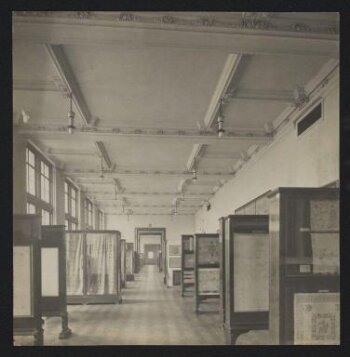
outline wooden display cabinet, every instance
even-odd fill
[[[83,231],[75,230],[73,231],[67,231],[65,236],[66,244],[66,265],[67,287],[67,303],[71,304],[118,303],[122,303],[121,284],[121,261],[120,232],[107,230]]]
[[[183,298],[188,292],[193,296],[195,282],[194,269],[194,235],[181,235],[181,272],[182,270],[181,278],[182,294]]]
[[[219,276],[220,272],[219,259],[219,234],[207,234],[203,233],[194,235],[195,273],[195,312],[200,312],[200,304],[204,301],[210,299],[219,299]]]
[[[285,345],[300,344],[339,344],[340,328],[339,320],[340,316],[339,275],[339,188],[279,188],[270,193],[270,276],[270,317],[269,321],[272,343]]]
[[[224,239],[224,257],[222,266],[224,266],[224,291],[222,290],[223,298],[222,298],[224,330],[227,344],[234,345],[239,335],[247,332],[251,330],[257,330],[268,329],[269,309],[269,217],[266,215],[232,215],[220,220],[223,239]]]
[[[124,288],[126,287],[126,243],[125,239],[121,239],[121,287]]]
[[[134,280],[135,264],[135,258],[134,243],[126,243],[126,281],[130,281]]]
[[[68,338],[72,333],[68,325],[67,299],[66,286],[66,262],[65,239],[65,225],[57,225],[55,226],[42,226],[41,229],[42,238],[40,242],[41,252],[41,268],[42,296],[41,300],[42,306],[42,316],[50,317],[53,316],[58,316],[62,318],[62,330],[59,335],[60,339]]]
[[[42,346],[44,342],[42,323],[41,300],[41,256],[40,251],[41,229],[41,217],[38,215],[14,215],[13,218],[13,336],[30,335],[34,337],[34,345],[38,346]]]

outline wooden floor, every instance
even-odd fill
[[[156,266],[144,266],[140,274],[136,275],[136,280],[132,282],[127,282],[127,286],[123,291],[123,303],[119,305],[110,304],[88,305],[68,305],[69,319],[69,326],[74,334],[68,339],[59,341],[58,336],[60,329],[60,319],[55,317],[47,318],[44,325],[45,332],[44,337],[45,345],[71,346],[76,345],[224,345],[224,333],[219,321],[219,314],[213,312],[198,314],[194,313],[193,297],[181,297],[180,287],[167,288],[163,283],[163,275],[157,271]],[[15,342],[22,345],[31,343],[30,339],[22,337]]]

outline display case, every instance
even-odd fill
[[[41,300],[42,306],[42,316],[50,317],[53,316],[58,316],[62,318],[62,330],[59,335],[60,339],[68,338],[72,333],[68,325],[67,299],[66,286],[66,262],[65,239],[65,225],[56,225],[54,226],[41,226],[41,232],[42,238],[40,242],[41,256],[41,287],[42,296]]]
[[[270,204],[270,315],[269,323],[273,344],[318,344],[340,344],[340,338],[339,249],[339,188],[279,188],[269,194]]]
[[[97,231],[77,231],[67,231],[65,236],[66,246],[66,261],[67,301],[69,304],[80,303],[122,303],[121,287],[120,242],[120,233],[116,231],[101,230]]]
[[[220,319],[224,327],[225,321],[225,219],[226,218],[222,217],[220,218],[219,219],[219,256],[220,262],[219,260],[220,270]]]
[[[194,235],[181,235],[181,268],[182,272],[181,276],[182,296],[185,296],[187,292],[193,295],[194,291],[195,280],[194,273]]]
[[[253,330],[257,330],[268,329],[269,319],[269,215],[231,215],[221,220],[221,223],[225,226],[223,230],[225,259],[224,257],[224,283],[225,289],[223,293],[223,317],[226,343],[233,345],[240,334]]]
[[[13,336],[30,335],[34,337],[34,345],[40,346],[44,344],[42,323],[41,300],[41,256],[40,251],[41,229],[41,217],[38,215],[14,215],[13,218]]]
[[[208,299],[219,299],[219,276],[220,272],[219,259],[219,234],[207,234],[203,233],[201,234],[195,234],[194,237],[195,248],[194,246],[195,264],[195,312],[200,312],[200,306],[202,302]]]
[[[131,281],[134,280],[135,264],[135,253],[137,252],[134,252],[134,243],[126,243],[126,279],[127,281]]]
[[[121,239],[121,287],[124,288],[126,287],[126,243],[125,239]]]

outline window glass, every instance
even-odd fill
[[[27,214],[34,214],[36,213],[36,209],[35,205],[31,204],[32,203],[27,203]]]
[[[51,223],[51,216],[50,212],[44,209],[43,208],[41,212],[42,220],[42,225],[50,225]]]

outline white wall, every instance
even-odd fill
[[[120,231],[122,238],[129,242],[134,242],[135,234],[135,228],[146,228],[150,227],[155,228],[166,228],[166,233],[167,245],[172,244],[181,244],[181,234],[194,234],[194,216],[183,216],[179,215],[174,217],[168,216],[137,216],[130,215],[128,220],[127,216],[121,215],[108,215],[108,224],[107,229],[116,230]],[[172,269],[168,269],[168,286],[172,286]]]
[[[289,187],[319,187],[339,179],[339,81],[324,97],[324,117],[298,137],[292,122],[289,130],[274,141],[266,150],[262,150],[252,157],[240,171],[228,182],[223,186],[211,200],[211,210],[207,211],[204,206],[198,211],[195,217],[195,226],[196,232],[215,232],[219,229],[218,219],[229,214],[233,214],[235,209],[271,189],[284,186]]]

